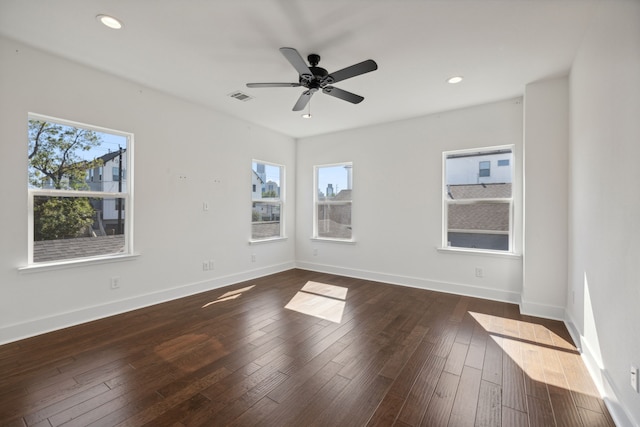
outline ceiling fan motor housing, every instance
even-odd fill
[[[312,74],[311,76],[306,74],[301,74],[299,81],[301,85],[307,88],[312,89],[316,89],[320,88],[329,83],[328,81],[322,81],[328,76],[328,72],[326,69],[317,66],[321,58],[318,54],[309,54],[307,58],[310,66],[308,67]]]

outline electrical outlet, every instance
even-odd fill
[[[117,276],[115,276],[111,278],[111,283],[110,285],[111,289],[116,289],[120,288],[120,278]]]
[[[203,261],[203,268],[202,266],[203,270],[204,271],[208,271],[209,269],[209,262],[207,261]]]
[[[638,376],[638,368],[632,365],[630,369],[630,381],[632,388],[637,392],[635,393],[639,393]]]
[[[205,201],[203,203],[203,211],[209,211],[209,203]]]
[[[484,275],[483,269],[479,267],[476,267],[475,270],[475,276],[479,278],[482,278]]]
[[[215,267],[214,260],[212,259],[208,261],[208,269],[210,270],[214,270]]]
[[[256,262],[256,254],[252,254],[251,257],[251,262]]]

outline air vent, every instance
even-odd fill
[[[245,102],[251,99],[253,99],[253,97],[244,93],[239,91],[236,91],[229,94],[230,97],[241,101],[245,101]]]

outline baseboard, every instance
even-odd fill
[[[374,281],[404,286],[474,297],[518,304],[520,300],[520,294],[515,292],[448,282],[443,282],[408,276],[396,275],[378,272],[333,266],[321,264],[297,261],[296,267],[302,269]]]
[[[572,317],[569,312],[565,310],[564,322],[581,355],[589,373],[592,378],[614,421],[617,426],[640,426],[640,422],[633,421],[632,417],[621,403],[618,397],[619,393],[616,388],[607,370],[601,367],[589,343],[578,330]]]
[[[295,264],[291,262],[274,265],[248,271],[187,284],[144,295],[112,302],[86,307],[80,309],[6,326],[0,327],[0,345],[88,322],[180,298],[227,286],[295,268]]]
[[[564,320],[565,311],[565,307],[547,305],[535,303],[522,299],[520,302],[520,308],[521,314],[537,317],[545,318],[562,321]]]

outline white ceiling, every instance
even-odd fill
[[[522,95],[527,83],[567,73],[598,0],[215,0],[0,0],[0,34],[144,85],[201,104],[294,137],[303,137],[424,115]],[[334,86],[366,97],[358,106],[317,92],[311,102],[312,119],[303,119],[292,109],[303,88],[248,89],[246,82],[297,82],[297,73],[277,49],[284,47],[295,47],[305,59],[310,52],[323,57],[319,65],[331,72],[370,58],[376,60],[379,70],[340,82]],[[104,27],[94,18],[100,13],[114,15],[124,22],[124,29],[117,31]],[[228,94],[239,90],[256,98],[245,103],[231,98]],[[463,74],[465,81],[454,86],[446,83],[447,77]]]

